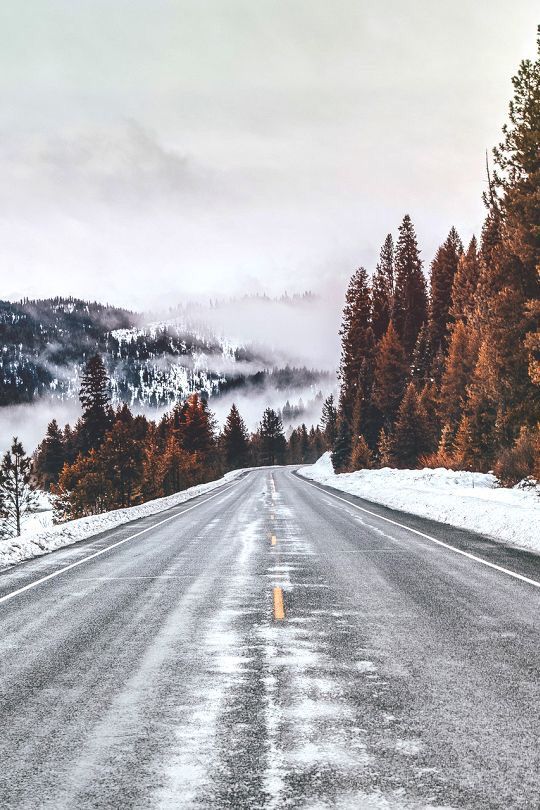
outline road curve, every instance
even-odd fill
[[[539,734],[540,724],[540,588],[507,575],[500,567],[540,583],[540,561],[534,555],[507,549],[478,536],[342,496],[298,478],[290,469],[258,470],[212,494],[0,573],[0,808],[353,808],[357,810],[416,808],[538,808],[540,804]],[[448,549],[408,530],[407,526],[448,544]],[[496,569],[454,551],[454,547],[494,564]]]

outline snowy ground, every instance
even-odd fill
[[[222,479],[193,487],[170,496],[150,501],[140,505],[82,518],[57,525],[53,525],[52,505],[46,493],[41,493],[38,509],[24,518],[22,536],[0,541],[0,570],[9,566],[38,556],[88,538],[136,519],[149,516],[169,509],[208,492],[240,476],[245,471],[238,470],[225,474]]]
[[[386,468],[379,470],[366,470],[336,475],[333,470],[329,453],[325,453],[314,465],[301,469],[300,474],[315,481],[386,506],[476,532],[519,547],[540,553],[540,498],[534,490],[500,488],[494,475],[442,469],[404,470]]]

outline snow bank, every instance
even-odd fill
[[[156,514],[181,504],[198,496],[207,493],[240,476],[245,470],[237,470],[227,474],[219,480],[195,486],[173,495],[150,501],[140,505],[86,517],[56,525],[43,525],[31,518],[24,526],[21,536],[0,541],[0,569],[35,557],[88,538],[134,520]],[[44,520],[51,521],[50,511]]]
[[[540,499],[535,491],[516,488],[506,489],[497,486],[497,480],[494,475],[444,469],[400,470],[396,469],[366,470],[335,475],[329,453],[325,453],[315,464],[298,471],[304,477],[385,506],[445,523],[455,527],[467,529],[522,548],[540,552]]]

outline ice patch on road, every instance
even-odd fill
[[[424,746],[420,740],[410,739],[401,739],[396,742],[395,747],[398,752],[407,756],[415,756],[419,754],[423,751]]]
[[[376,667],[372,661],[366,660],[362,660],[357,662],[356,667],[359,672],[364,673],[376,673]]]
[[[407,799],[403,790],[397,790],[386,796],[379,791],[369,792],[357,791],[339,796],[339,810],[457,810],[457,808],[447,805],[439,805]],[[322,800],[308,800],[300,806],[301,810],[328,810],[336,807],[336,803]]]

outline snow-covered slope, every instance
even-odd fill
[[[540,498],[534,490],[498,488],[495,475],[443,469],[402,470],[386,468],[379,470],[366,470],[336,475],[333,470],[329,452],[325,453],[314,465],[301,469],[300,474],[315,481],[388,507],[435,520],[460,528],[471,530],[504,542],[540,553]]]
[[[88,357],[97,352],[103,356],[111,381],[112,400],[114,405],[125,402],[137,410],[166,410],[195,392],[218,398],[268,394],[273,406],[283,408],[288,397],[294,405],[301,397],[313,399],[321,389],[328,394],[333,386],[333,374],[296,363],[296,351],[285,353],[275,348],[271,342],[254,344],[249,332],[237,333],[233,323],[228,323],[231,333],[217,323],[214,327],[207,320],[217,312],[216,308],[186,310],[171,317],[146,319],[144,315],[73,299],[52,299],[43,301],[13,303],[0,301],[0,406],[36,402],[77,402],[81,375]],[[250,305],[245,303],[236,305],[237,315]]]
[[[243,474],[244,470],[236,470],[225,475],[222,479],[192,487],[176,494],[144,503],[136,506],[82,518],[54,526],[41,526],[30,520],[20,537],[0,540],[0,569],[35,557],[88,538],[134,520],[156,514],[174,507],[198,496],[209,492],[226,483],[234,480]]]

